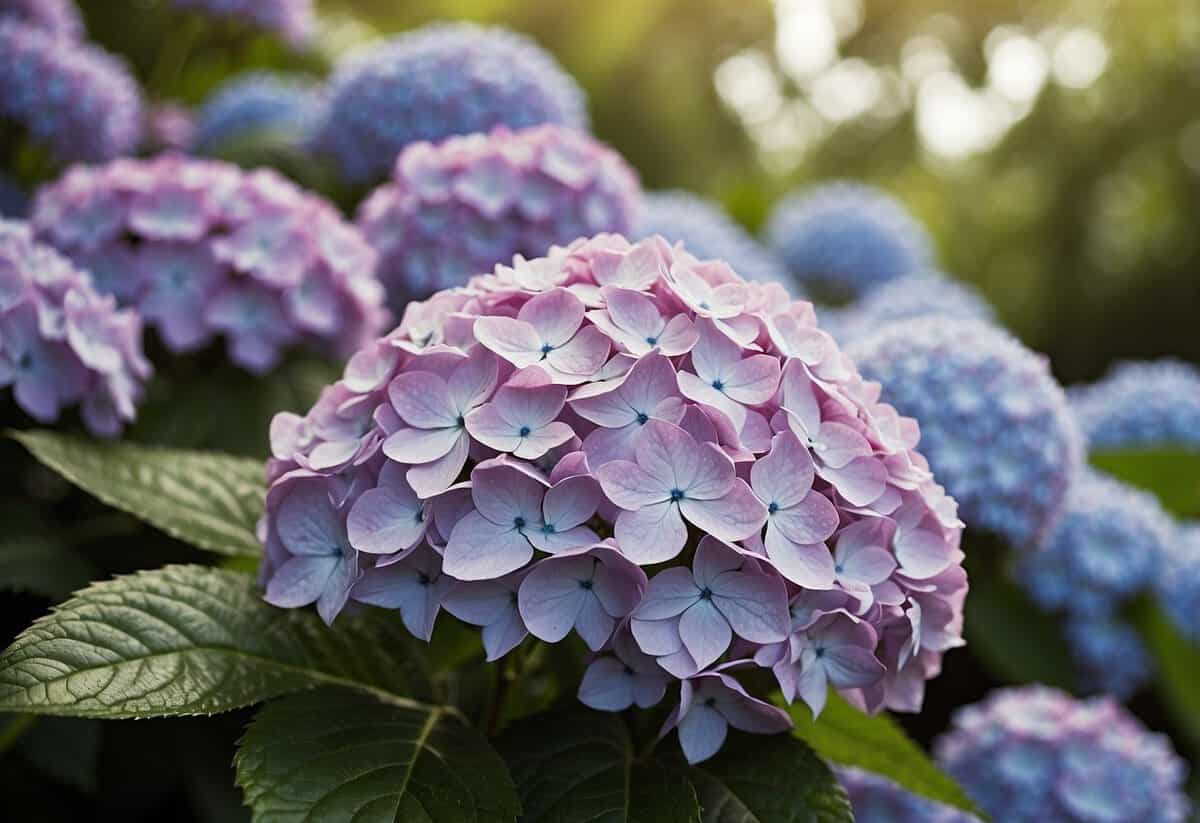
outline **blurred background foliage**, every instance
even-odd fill
[[[588,91],[595,132],[633,162],[648,188],[684,187],[717,198],[753,230],[760,226],[772,203],[791,187],[829,178],[867,179],[899,195],[934,232],[946,271],[981,287],[1008,326],[1051,359],[1064,382],[1095,378],[1113,358],[1171,355],[1200,359],[1194,316],[1200,301],[1200,248],[1193,225],[1200,210],[1200,106],[1200,4],[1187,0],[612,0],[597,4],[548,0],[321,0],[320,53],[295,56],[268,40],[233,31],[201,33],[156,14],[162,0],[84,0],[93,37],[129,58],[156,93],[196,103],[232,72],[270,65],[321,74],[342,53],[380,36],[448,17],[498,23],[529,33],[550,49]],[[119,4],[135,5],[140,15],[117,14]],[[174,63],[196,39],[184,66]]]

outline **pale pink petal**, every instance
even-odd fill
[[[599,651],[609,641],[616,626],[616,621],[602,606],[600,602],[595,595],[590,593],[583,602],[575,622],[575,627],[579,635],[591,651]]]
[[[647,473],[638,464],[621,460],[615,460],[604,464],[595,470],[595,476],[608,500],[618,507],[631,511],[635,511],[645,506],[670,500],[670,489],[662,480]]]
[[[541,457],[551,450],[568,442],[574,437],[574,430],[566,423],[556,421],[537,429],[520,438],[519,444],[511,450],[514,456],[527,460],[535,460]]]
[[[354,503],[347,520],[348,538],[351,545],[358,550],[373,554],[389,554],[413,548],[425,533],[425,519],[421,502],[406,485],[376,488],[367,491]]]
[[[743,406],[699,377],[689,372],[682,371],[677,374],[678,387],[681,393],[690,400],[714,408],[726,415],[733,424],[735,430],[740,431],[745,422],[746,411]]]
[[[446,382],[439,375],[425,371],[412,371],[397,375],[388,386],[388,395],[394,409],[408,425],[423,429],[437,429],[457,425],[458,411],[451,398]]]
[[[489,316],[476,319],[473,329],[475,337],[482,345],[520,368],[536,364],[543,357],[542,342],[536,330],[530,324],[517,319],[500,316]]]
[[[696,444],[687,455],[679,455],[680,458],[690,457],[692,459],[676,459],[676,486],[686,493],[686,499],[707,501],[720,498],[729,493],[732,487],[736,472],[733,462],[719,447],[711,443]]]
[[[616,460],[632,462],[636,457],[636,444],[641,427],[635,423],[617,428],[598,428],[587,435],[583,442],[583,449],[591,466],[598,468],[609,462]]]
[[[606,303],[607,312],[613,323],[627,333],[640,339],[645,346],[652,347],[658,345],[658,336],[664,327],[665,323],[653,301],[648,297],[634,290],[615,287],[606,287],[603,291]]]
[[[499,371],[498,362],[495,356],[482,346],[473,347],[467,359],[454,368],[447,381],[447,388],[452,404],[459,414],[464,413],[486,401],[495,388]]]
[[[886,469],[881,461],[871,457],[861,457],[852,461],[844,467],[839,469],[824,467],[819,471],[820,475],[834,486],[839,493],[854,506],[866,506],[878,499],[886,490]]]
[[[558,554],[582,547],[594,545],[600,541],[599,536],[591,529],[585,526],[577,526],[571,529],[547,531],[548,526],[544,525],[540,528],[528,529],[525,533],[527,538],[538,550],[551,554]]]
[[[630,628],[639,648],[647,654],[659,657],[676,653],[682,649],[682,642],[679,636],[678,629],[678,616],[661,620],[642,620],[635,617],[630,622]],[[690,654],[688,658],[690,665]]]
[[[865,547],[849,552],[842,552],[839,543],[839,550],[835,554],[835,563],[839,577],[869,585],[880,583],[886,579],[897,566],[891,554],[882,548],[874,547]]]
[[[728,648],[732,640],[732,630],[727,620],[717,608],[712,600],[701,599],[685,611],[680,618],[679,627],[680,638],[699,669],[705,668],[719,658]]]
[[[675,315],[667,324],[658,337],[657,346],[662,353],[668,356],[675,357],[692,351],[700,336],[691,321],[684,315]]]
[[[815,450],[818,457],[824,464],[833,468],[843,468],[853,459],[872,455],[872,450],[866,438],[845,424],[833,422],[823,422],[820,427]]]
[[[753,491],[768,505],[775,503],[779,509],[786,509],[802,501],[811,489],[814,477],[813,462],[807,449],[793,433],[785,430],[773,438],[770,452],[756,461],[751,468],[750,478]]]
[[[645,621],[658,621],[677,616],[700,599],[701,590],[697,585],[691,571],[682,567],[672,567],[661,572],[651,578],[641,602],[634,613],[635,619]],[[661,653],[645,649],[652,654]]]
[[[623,427],[636,422],[638,414],[625,399],[619,390],[621,377],[610,390],[577,399],[573,397],[570,401],[571,408],[583,418],[602,427],[613,428]]]
[[[871,685],[883,677],[886,669],[870,650],[859,646],[845,645],[828,648],[822,660],[829,680],[837,689],[859,688]]]
[[[642,428],[637,444],[637,464],[669,493],[671,489],[684,489],[690,482],[694,474],[696,443],[682,428],[663,421],[651,419]]]
[[[807,589],[825,590],[833,588],[835,577],[833,556],[825,544],[803,545],[797,544],[782,536],[779,531],[769,524],[764,543],[768,557],[782,575],[792,582]]]
[[[461,436],[461,430],[457,427],[423,429],[419,428],[403,428],[390,435],[383,443],[382,450],[387,457],[401,464],[414,465],[429,463],[450,453]]]
[[[953,560],[954,552],[953,546],[939,532],[925,528],[898,530],[894,544],[895,555],[905,575],[918,579],[927,579],[938,574],[947,568]]]
[[[728,724],[724,717],[714,709],[702,703],[697,703],[679,723],[678,730],[680,745],[689,764],[695,764],[710,758],[718,752],[723,745],[727,735]]]
[[[693,562],[694,585],[698,587],[711,587],[716,578],[723,574],[739,570],[744,562],[744,556],[719,540],[710,536],[704,536],[697,548]]]
[[[546,361],[560,376],[555,382],[572,384],[580,382],[596,373],[606,363],[611,347],[608,338],[597,328],[589,325],[581,330],[567,342],[546,354]]]
[[[555,347],[562,346],[575,334],[584,318],[585,307],[582,301],[568,290],[563,288],[556,288],[549,291],[536,295],[525,304],[518,313],[518,319],[529,324],[539,339],[537,345],[548,344]]]
[[[534,386],[508,385],[497,391],[493,403],[505,419],[517,426],[528,426],[536,429],[556,419],[564,404],[567,392],[566,387],[547,384]]]
[[[586,601],[595,599],[590,591],[583,586],[591,580],[595,561],[586,555],[580,556],[548,559],[536,564],[522,582],[519,591],[519,609],[523,620],[531,634],[547,642],[557,642],[565,638],[574,626]]]
[[[635,675],[629,672],[625,664],[614,657],[601,657],[591,662],[585,671],[578,690],[578,698],[585,706],[600,711],[619,712],[634,705]]]
[[[542,501],[546,485],[513,465],[499,460],[479,464],[471,473],[472,497],[476,509],[485,517],[495,523],[512,527],[515,518],[521,517],[528,525],[540,523]]]
[[[756,533],[767,520],[767,507],[752,494],[752,490],[738,477],[727,494],[717,500],[693,500],[685,497],[680,503],[680,509],[684,517],[703,532],[723,540],[732,541],[744,539]]]
[[[780,379],[780,370],[779,361],[776,357],[764,354],[749,357],[738,361],[727,370],[723,379],[725,393],[734,400],[749,405],[757,405],[768,402],[775,393]]]
[[[511,525],[497,525],[477,512],[470,512],[455,525],[443,554],[445,573],[460,580],[485,580],[497,578],[523,567],[533,556],[533,548],[526,538]]]
[[[780,642],[786,638],[790,629],[790,616],[788,611],[786,587],[778,576],[754,574],[739,572],[728,572],[715,579],[712,585],[712,603],[721,613],[738,636],[755,643],[767,643]]]
[[[466,416],[465,421],[466,430],[475,440],[500,452],[513,452],[521,443],[523,438],[519,433],[519,428],[505,418],[495,403],[487,403],[477,408]]]
[[[803,666],[796,682],[796,694],[809,706],[815,719],[820,715],[826,703],[828,691],[828,681],[825,669],[820,662],[815,661],[809,665]]]
[[[668,561],[677,556],[687,542],[687,529],[680,515],[679,507],[669,500],[644,506],[637,511],[623,511],[618,517],[614,529],[616,539],[623,553],[640,566]],[[611,462],[608,466],[618,465]]]
[[[813,383],[802,363],[797,360],[790,360],[784,368],[781,380],[783,408],[791,413],[789,425],[795,433],[803,439],[814,437],[819,430],[821,419],[820,406]]]
[[[600,491],[596,481],[587,476],[574,476],[558,482],[546,492],[543,502],[544,523],[553,525],[557,530],[568,530],[586,522],[594,515],[602,499]]]
[[[461,431],[451,449],[443,456],[431,462],[411,467],[406,474],[406,480],[420,498],[426,499],[440,495],[456,482],[466,463],[471,440]]]
[[[812,491],[799,503],[788,508],[779,510],[770,517],[770,521],[780,532],[783,536],[794,543],[809,544],[821,543],[833,535],[839,524],[839,515],[836,508],[828,498],[818,492]]]

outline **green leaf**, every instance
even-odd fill
[[[87,584],[93,574],[92,566],[77,554],[47,535],[24,535],[0,538],[0,589],[17,592],[27,592],[47,597],[56,601],[64,598],[73,591]]]
[[[1160,608],[1147,601],[1139,604],[1134,614],[1134,620],[1154,659],[1158,674],[1155,684],[1178,726],[1187,736],[1195,747],[1200,747],[1200,647],[1189,642]]]
[[[917,744],[909,738],[890,716],[883,714],[869,716],[857,710],[835,693],[831,691],[826,707],[815,724],[806,705],[798,703],[788,708],[795,724],[794,735],[806,741],[819,755],[836,764],[855,766],[888,778],[914,793],[983,817],[982,813],[953,779],[940,770]]]
[[[1095,452],[1089,455],[1089,462],[1095,467],[1133,486],[1151,491],[1157,495],[1165,508],[1177,516],[1185,518],[1200,517],[1200,451],[1181,447]]]
[[[683,774],[655,762],[638,762],[631,737],[619,716],[585,711],[535,714],[512,725],[497,741],[497,747],[504,756],[516,782],[524,812],[521,823],[699,823],[701,816],[695,791]]]
[[[700,799],[704,823],[852,823],[854,818],[845,792],[828,766],[801,740],[785,735],[763,736],[736,733],[731,733],[719,754],[714,758],[691,767],[688,773]]]
[[[518,816],[521,804],[504,763],[479,732],[469,726],[453,708],[414,704],[407,706],[385,705],[366,695],[334,690],[321,690],[276,700],[260,710],[240,743],[236,759],[237,778],[256,821],[283,823],[320,820],[365,823],[404,821],[436,823],[508,823]]]
[[[224,554],[258,556],[262,552],[254,528],[263,508],[265,485],[263,466],[258,461],[218,454],[153,448],[126,443],[104,443],[45,431],[13,432],[13,436],[42,462],[105,503],[135,516],[178,539],[203,549]]]
[[[966,599],[964,624],[968,648],[998,678],[1012,684],[1036,682],[1072,691],[1075,685],[1070,652],[1062,635],[1061,621],[1043,612],[1019,589],[1005,578],[1000,569],[970,569],[969,574],[970,590]]]
[[[286,693],[320,685],[337,685],[365,690],[385,700],[424,699],[430,694],[421,659],[396,614],[373,611],[358,619],[342,618],[330,629],[310,610],[282,610],[264,602],[252,578],[234,572],[195,566],[170,566],[91,585],[32,625],[0,657],[0,710],[99,718],[126,718],[214,713],[245,706]]]

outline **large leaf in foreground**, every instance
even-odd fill
[[[1126,483],[1155,493],[1166,509],[1179,517],[1200,517],[1200,450],[1180,448],[1141,449],[1095,452],[1089,455],[1089,461],[1093,466],[1117,477]]]
[[[956,782],[934,765],[921,748],[886,714],[871,716],[864,714],[851,706],[835,693],[831,692],[826,707],[815,724],[806,705],[796,703],[789,710],[795,724],[794,735],[806,741],[819,755],[836,764],[854,766],[882,775],[918,795],[983,816]]]
[[[211,713],[229,710],[293,691],[321,685],[338,685],[366,690],[384,699],[425,698],[429,690],[412,643],[397,616],[376,611],[359,619],[341,618],[333,628],[326,627],[311,610],[280,610],[263,602],[252,578],[235,572],[195,566],[173,566],[93,584],[29,627],[0,657],[0,710],[102,718],[123,718]]]
[[[638,762],[632,739],[619,716],[585,711],[537,714],[512,725],[496,742],[516,782],[524,811],[522,823],[698,823],[701,818],[695,791],[682,773],[654,762]]]
[[[466,724],[453,708],[416,704],[409,706],[385,705],[367,695],[337,690],[322,690],[290,696],[270,703],[259,712],[241,742],[236,759],[237,778],[257,822],[286,823],[317,820],[368,823],[400,821],[435,823],[504,823],[515,820],[521,805],[504,763],[478,731]]]
[[[732,733],[719,754],[714,758],[692,767],[688,773],[700,799],[704,823],[850,823],[854,819],[846,795],[828,766],[801,740],[784,735],[762,736]]]
[[[39,460],[106,504],[130,513],[178,539],[212,552],[258,556],[262,552],[254,528],[262,511],[265,483],[262,464],[254,460],[213,453],[153,448],[126,443],[105,443],[44,431],[12,433]]]

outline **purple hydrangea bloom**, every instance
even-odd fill
[[[883,399],[920,422],[925,454],[939,479],[959,502],[968,525],[998,533],[1022,550],[1035,550],[1061,511],[1068,487],[1082,467],[1082,441],[1062,390],[1050,373],[1046,359],[1030,351],[1002,330],[974,321],[930,317],[895,323],[852,343],[847,350],[866,376],[883,384]]]
[[[25,190],[19,183],[0,171],[0,217],[17,218],[24,217],[28,209],[29,197]]]
[[[189,145],[196,154],[215,155],[250,138],[265,137],[280,145],[300,147],[307,143],[320,111],[321,99],[315,83],[298,76],[261,72],[238,76],[217,90],[197,111],[194,135]]]
[[[893,279],[929,269],[933,262],[933,244],[925,230],[898,200],[878,189],[857,183],[835,182],[800,191],[788,196],[777,205],[770,216],[766,230],[769,244],[785,262],[793,277],[805,284],[839,299],[853,298]]]
[[[1081,614],[1111,614],[1118,610],[1123,602],[1150,588],[1166,562],[1176,534],[1174,523],[1153,494],[1126,485],[1093,470],[1085,470],[1072,485],[1060,516],[1039,551],[1023,558],[1019,570],[1025,587],[1039,604],[1047,608]]]
[[[979,823],[979,819],[972,815],[913,794],[890,780],[879,775],[856,768],[842,766],[834,768],[838,779],[847,792],[856,821],[860,823]]]
[[[878,401],[880,387],[863,379],[830,336],[818,328],[811,303],[791,302],[779,283],[746,283],[721,261],[701,261],[658,236],[633,244],[616,235],[599,235],[484,274],[408,307],[398,329],[361,349],[305,415],[282,413],[272,423],[262,577],[270,601],[290,607],[312,603],[330,621],[348,599],[393,610],[413,635],[428,639],[442,610],[480,629],[488,660],[501,658],[529,636],[553,644],[576,632],[590,651],[579,700],[606,712],[655,705],[676,686],[680,700],[671,720],[689,760],[707,759],[719,748],[729,727],[771,733],[788,727],[787,714],[746,693],[734,673],[742,667],[769,670],[788,699],[803,699],[819,713],[831,687],[865,711],[921,709],[924,681],[938,673],[943,653],[960,645],[966,582],[956,508],[918,453],[919,426]],[[285,251],[250,243],[236,256],[247,269],[272,260],[274,279],[287,272]],[[172,209],[161,227],[177,237],[196,231],[187,209]],[[107,225],[99,214],[75,232],[105,236]]]
[[[375,253],[330,204],[266,169],[246,173],[231,164],[167,154],[148,160],[121,160],[104,166],[74,167],[58,181],[39,190],[31,220],[38,236],[98,273],[98,286],[137,307],[173,352],[193,351],[224,335],[231,360],[257,374],[271,369],[289,347],[303,346],[343,357],[373,338],[385,320],[381,288],[374,278]]]
[[[1164,562],[1160,566],[1155,582],[1160,604],[1182,633],[1194,643],[1200,644],[1200,525],[1189,523],[1178,528],[1176,538],[1171,544]]]
[[[411,143],[489,131],[501,124],[515,130],[549,122],[586,130],[588,121],[583,93],[547,52],[525,37],[501,28],[458,23],[431,25],[400,35],[346,59],[337,67],[329,85],[329,103],[316,137],[317,148],[331,155],[348,181],[367,184],[387,174],[401,150]]]
[[[0,18],[0,121],[7,120],[22,128],[30,141],[46,148],[60,163],[103,161],[133,152],[140,140],[142,127],[142,103],[139,88],[122,61],[92,45],[80,43],[14,19]]]
[[[646,192],[633,233],[638,239],[660,234],[670,243],[682,243],[696,257],[723,260],[748,280],[794,285],[785,265],[773,252],[762,245],[716,203],[684,190]]]
[[[310,41],[316,29],[316,16],[312,0],[169,0],[175,8],[221,19],[234,20],[250,27],[275,34],[294,47],[304,46]]]
[[[11,18],[73,40],[79,40],[84,34],[83,21],[73,0],[0,0],[0,20]]]
[[[1091,450],[1100,451],[1127,448],[1175,446],[1195,449],[1200,447],[1200,369],[1188,363],[1168,359],[1148,362],[1125,362],[1117,364],[1104,379],[1092,385],[1073,387],[1068,392],[1070,403]]]
[[[934,743],[937,760],[993,819],[1013,823],[1039,823],[1050,820],[1066,823],[1108,823],[1141,820],[1163,823],[1184,823],[1189,805],[1184,793],[1185,765],[1162,735],[1152,734],[1114,700],[1105,696],[1082,701],[1043,686],[996,690],[982,702],[956,711],[953,728]]]
[[[141,317],[129,310],[117,311],[114,299],[97,294],[88,275],[50,248],[35,241],[26,223],[0,219],[0,387],[11,387],[18,405],[41,424],[54,422],[66,406],[79,404],[84,424],[96,435],[115,437],[126,423],[132,421],[151,368],[142,353]]]
[[[514,255],[541,256],[552,246],[603,231],[625,232],[631,225],[639,194],[637,176],[616,153],[582,133],[552,124],[514,132],[500,126],[488,134],[453,137],[435,145],[419,141],[405,149],[397,160],[391,181],[376,189],[359,208],[357,223],[381,256],[380,275],[388,291],[390,303],[399,310],[409,299],[423,298],[437,290],[464,284],[469,276],[513,260]]]
[[[145,133],[145,143],[148,149],[155,152],[166,151],[186,151],[192,144],[196,128],[196,114],[189,108],[179,104],[167,102],[159,102],[150,106],[146,116]]]
[[[994,311],[981,294],[968,284],[956,281],[936,272],[923,272],[903,276],[879,285],[847,307],[822,310],[821,315],[822,322],[839,342],[847,344],[856,339],[872,334],[885,324],[929,316],[975,320],[990,323],[995,321]]]

